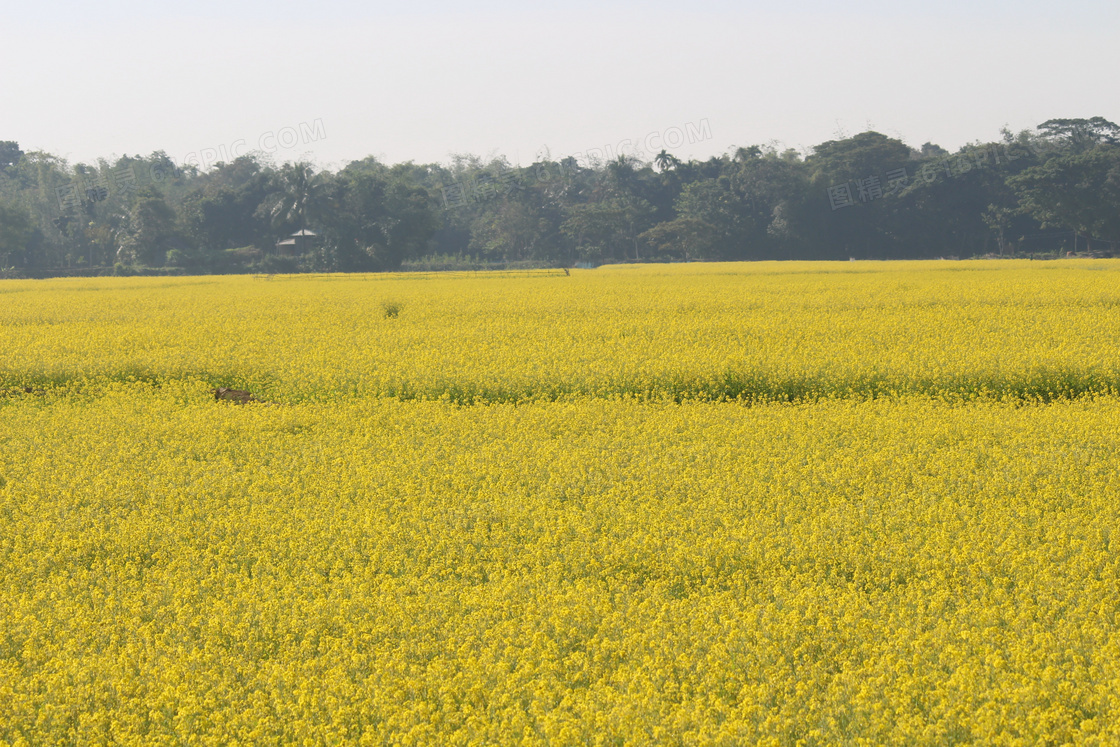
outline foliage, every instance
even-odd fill
[[[1108,241],[1120,241],[1120,145],[1102,145],[1083,152],[1051,158],[1044,163],[1026,170],[1012,178],[1009,183],[1018,195],[1023,210],[1028,212],[1045,226],[1069,227],[1080,234]]]
[[[25,250],[32,234],[32,223],[29,215],[17,206],[0,203],[0,267],[6,267],[12,264],[13,259],[20,257]]]
[[[385,318],[395,318],[399,315],[403,308],[403,304],[399,302],[386,300],[387,301],[382,301],[381,305]]]
[[[0,141],[0,202],[28,213],[32,230],[9,255],[18,268],[46,274],[107,267],[116,262],[158,268],[174,250],[174,261],[194,273],[256,270],[254,261],[230,262],[225,250],[252,245],[266,255],[278,255],[277,243],[302,230],[316,235],[298,248],[297,266],[317,272],[389,271],[436,256],[471,255],[486,263],[535,262],[557,266],[642,260],[901,259],[1066,252],[1086,237],[1097,254],[1120,250],[1120,191],[1116,160],[1120,127],[1097,116],[1090,119],[1054,119],[1017,134],[1004,131],[996,142],[973,142],[952,153],[930,142],[916,148],[874,131],[821,143],[803,153],[752,144],[703,161],[684,161],[663,150],[650,163],[629,154],[593,164],[546,155],[522,169],[504,159],[457,155],[447,164],[384,164],[369,156],[332,172],[306,163],[273,164],[247,155],[204,171],[178,166],[163,152],[72,165],[47,153],[23,153],[16,142]]]

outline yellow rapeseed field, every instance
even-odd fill
[[[242,386],[291,402],[355,396],[500,401],[614,395],[784,399],[823,395],[927,393],[965,395],[1031,392],[1039,396],[1120,390],[1120,260],[1055,262],[768,263],[640,266],[518,276],[368,276],[86,279],[0,282],[0,385],[39,385],[108,377],[120,380],[194,377]],[[399,315],[387,318],[384,304],[400,304]]]
[[[638,266],[515,276],[368,276],[0,281],[0,744],[736,745],[740,744],[1120,744],[1120,261]],[[212,386],[244,387],[268,402],[241,405],[213,399]]]

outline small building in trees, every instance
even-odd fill
[[[300,256],[304,254],[312,248],[317,234],[307,229],[303,229],[276,244],[276,250],[278,255],[285,256]]]

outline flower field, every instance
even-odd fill
[[[197,378],[216,386],[225,383],[263,392],[285,402],[361,397],[441,398],[465,402],[552,400],[585,396],[780,399],[911,394],[1060,397],[1120,390],[1120,261],[1072,262],[787,263],[659,265],[515,276],[366,275],[259,278],[247,277],[86,279],[0,282],[0,386],[56,386],[88,379],[121,381]],[[398,316],[386,317],[387,303],[400,305]]]
[[[0,282],[0,744],[536,744],[1112,744],[1120,741],[1120,261],[643,266],[511,276],[386,276],[151,278]],[[249,388],[267,403],[215,402],[214,386]]]

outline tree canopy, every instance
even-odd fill
[[[163,152],[72,164],[47,152],[24,152],[14,141],[0,141],[0,271],[10,274],[123,271],[233,272],[240,271],[378,271],[441,257],[460,262],[569,265],[576,262],[887,258],[1024,254],[1084,249],[1107,253],[1120,249],[1120,127],[1100,117],[1050,120],[1030,130],[970,144],[953,153],[930,142],[917,148],[873,130],[822,143],[804,153],[751,144],[705,160],[683,160],[663,149],[649,162],[625,155],[599,164],[546,157],[524,167],[463,155],[446,164],[383,164],[371,156],[330,172],[306,163],[272,164],[261,154],[248,154],[205,170],[176,164]],[[295,254],[278,252],[277,243],[298,231],[315,236]]]

